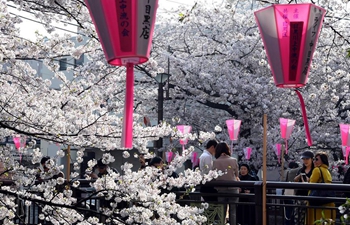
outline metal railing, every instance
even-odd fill
[[[335,224],[338,225],[342,224],[340,219],[341,215],[338,209],[339,205],[344,204],[346,200],[346,195],[350,195],[350,189],[348,185],[338,184],[321,184],[299,183],[277,182],[266,182],[266,206],[263,205],[263,181],[257,181],[226,182],[218,181],[212,181],[204,186],[212,188],[227,188],[228,192],[212,193],[206,193],[200,192],[198,186],[197,191],[188,194],[184,191],[177,192],[177,196],[182,196],[177,200],[179,204],[186,205],[200,206],[204,202],[203,198],[210,197],[215,198],[207,202],[210,206],[204,213],[208,219],[208,223],[225,224],[226,213],[225,208],[226,204],[236,205],[236,210],[237,224],[247,225],[254,224],[263,225],[263,214],[266,213],[266,224],[271,225],[287,225],[300,224],[305,225],[299,221],[305,212],[313,212],[315,219],[322,219],[316,217],[316,211],[311,209],[319,209],[330,212],[331,217],[335,219]],[[74,189],[74,196],[80,204],[76,207],[82,214],[93,215],[99,218],[104,218],[100,211],[100,204],[101,198],[93,195],[94,191],[90,186],[91,180],[80,180],[80,189]],[[29,225],[36,224],[51,224],[50,221],[38,218],[44,205],[41,201],[32,201],[31,205],[26,205],[24,198],[16,198],[17,205],[15,222],[18,224],[25,224]],[[320,206],[310,206],[303,204],[299,204],[311,199],[316,199],[319,197],[299,196],[289,196],[281,194],[281,189],[293,189],[304,190],[323,189],[334,190],[337,197],[331,198],[335,205],[334,207]],[[229,188],[249,189],[252,193],[232,193]],[[218,201],[217,197],[226,197],[227,202]],[[10,185],[11,183],[2,182],[2,185]],[[350,224],[349,222],[344,224]]]
[[[271,225],[291,225],[295,224],[305,225],[303,218],[308,213],[315,220],[322,219],[316,212],[329,212],[329,217],[334,219],[336,225],[343,224],[340,219],[341,215],[339,212],[338,207],[346,202],[346,195],[349,195],[350,189],[348,185],[338,184],[295,183],[283,182],[266,182],[266,211],[264,212],[263,201],[263,181],[220,182],[216,180],[205,185],[209,187],[234,187],[243,189],[246,188],[253,190],[254,193],[247,194],[243,193],[237,194],[225,193],[202,193],[198,192],[190,193],[189,199],[179,201],[183,203],[204,202],[199,199],[202,197],[225,196],[233,199],[238,197],[241,200],[237,203],[232,202],[234,201],[223,202],[213,201],[207,203],[215,205],[219,204],[223,205],[230,204],[236,204],[237,206],[237,224],[263,224],[263,214],[266,213],[266,224]],[[325,198],[305,196],[292,196],[282,195],[282,189],[291,189],[306,190],[321,189],[334,190],[336,193],[336,197],[329,199],[336,204],[334,207],[322,206],[307,206],[305,201]],[[225,221],[215,221],[218,224],[224,224]],[[307,225],[311,225],[314,223],[306,222]],[[350,222],[346,222],[345,224],[350,224]],[[207,224],[209,224],[214,221],[211,221]]]

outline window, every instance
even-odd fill
[[[74,59],[74,66],[75,68],[79,66],[83,65],[84,61],[84,54],[80,55],[79,59]]]
[[[59,60],[59,71],[62,71],[67,70],[67,58],[63,58]]]

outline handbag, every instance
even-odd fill
[[[311,190],[308,196],[321,197],[335,197],[335,191],[331,190]],[[326,204],[333,202],[335,201],[331,199],[326,199],[324,198],[322,199],[308,200],[310,206],[318,206]],[[322,181],[321,183],[325,183],[324,180],[322,172],[320,168],[318,167],[320,171],[321,175]]]
[[[284,195],[295,195],[295,189],[285,189],[284,191]]]
[[[295,195],[296,192],[295,189],[284,189],[284,195]],[[287,173],[286,181],[288,181],[289,170]]]

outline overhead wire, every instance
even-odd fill
[[[60,20],[60,22],[68,24],[73,26],[77,26],[78,28],[78,25],[76,24],[65,21]],[[36,16],[35,13],[30,11],[21,9],[21,11],[23,11],[27,13],[34,14],[32,15]],[[8,7],[18,10],[17,7],[14,6],[10,4],[7,4]]]
[[[177,4],[181,5],[185,5],[192,6],[192,4],[184,3],[185,2],[180,2],[172,0],[164,0],[166,1]]]
[[[8,12],[12,15],[26,20],[40,24],[45,26],[46,24],[40,21],[30,18],[27,17],[22,15],[17,14],[13,12]],[[77,32],[79,31],[74,31],[63,28],[57,26],[51,25],[54,28],[58,30],[64,31],[65,32],[72,33],[77,35],[81,35],[87,37],[89,37],[88,36],[82,33]],[[80,27],[76,24],[75,24],[68,22],[60,20],[60,22],[71,26],[74,26],[78,28]],[[27,10],[21,10],[27,13],[33,14],[35,17],[35,13],[31,12]],[[17,9],[16,7],[9,4],[6,5],[11,8]]]
[[[44,25],[47,25],[44,23],[39,21],[33,20],[35,19],[30,19],[30,18],[15,14],[16,13],[10,13],[10,14],[20,18],[24,19],[37,23]],[[71,33],[78,34],[84,36],[88,37],[84,34],[83,34],[69,30],[55,26],[51,26],[54,27],[56,29]]]

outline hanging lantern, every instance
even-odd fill
[[[166,160],[169,164],[172,160],[173,158],[173,152],[166,152]]]
[[[195,166],[199,165],[199,160],[198,153],[194,151],[195,152],[192,152],[191,160],[192,166],[192,168],[197,167]]]
[[[19,157],[21,163],[22,155],[21,148],[24,148],[26,143],[26,137],[22,137],[22,139],[20,135],[14,135],[13,137],[13,141],[15,145],[15,147],[17,150],[19,154]]]
[[[350,151],[350,147],[348,146],[342,146],[342,150],[343,156],[346,162],[346,165],[348,165],[348,159]]]
[[[185,125],[178,125],[176,126],[179,132],[183,135],[189,134],[191,132],[192,128],[191,126]],[[180,143],[182,146],[184,151],[184,146],[188,143],[188,139],[186,138],[182,138],[184,139],[180,139]]]
[[[13,141],[17,150],[19,150],[21,146],[21,139],[19,135],[15,135],[14,137],[13,135]]]
[[[340,125],[341,137],[342,143],[342,147],[343,155],[346,160],[346,165],[348,165],[348,159],[350,148],[350,124],[338,124]]]
[[[307,80],[311,62],[318,38],[326,10],[313,4],[307,3],[301,4],[275,4],[269,7],[254,12],[267,55],[269,63],[274,78],[275,86],[282,88],[299,88],[305,86]],[[312,139],[309,130],[305,106],[302,96],[299,91],[295,89],[300,101],[307,139],[309,147],[312,145]]]
[[[341,133],[342,146],[350,146],[350,124],[339,124]]]
[[[344,146],[341,146],[342,152],[344,159],[346,156],[346,151],[347,149],[346,148],[348,147]]]
[[[133,107],[134,77],[134,65],[143,63],[148,61],[150,54],[153,33],[156,16],[156,12],[158,5],[158,0],[85,0],[85,1],[99,37],[107,62],[112,65],[117,66],[126,66],[127,70],[126,79],[126,89],[124,111],[122,135],[122,147],[128,148],[132,148]]]
[[[239,130],[240,130],[241,120],[237,120],[231,119],[233,120],[226,120],[227,127],[230,139],[231,140],[238,140]]]
[[[280,158],[281,154],[281,144],[276,144],[275,147],[275,153],[278,159],[278,163],[280,163],[280,160],[281,156]]]
[[[251,147],[248,147],[244,148],[244,155],[246,160],[249,160],[251,155],[252,149]]]
[[[294,128],[295,122],[295,120],[288,119],[282,118],[280,118],[280,124],[281,136],[285,141],[285,153],[288,154],[288,139],[289,139]]]
[[[233,141],[239,140],[238,139],[238,137],[241,124],[241,120],[238,120],[232,119],[230,120],[226,120],[227,130],[228,128],[229,137],[231,141],[231,151],[233,151]]]

